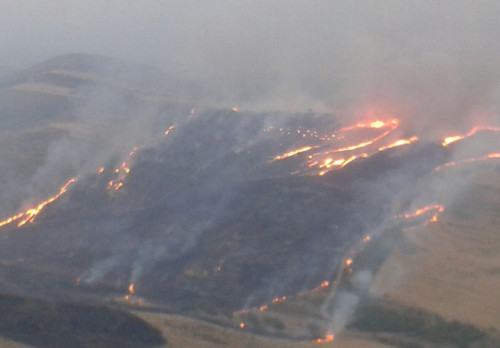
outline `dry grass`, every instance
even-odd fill
[[[406,239],[413,247],[414,252],[409,253],[401,250],[394,250],[381,269],[374,283],[373,292],[378,295],[384,295],[391,301],[418,308],[437,314],[449,320],[455,320],[486,329],[493,328],[500,329],[500,297],[498,293],[500,286],[500,234],[498,229],[500,219],[500,174],[490,172],[476,177],[473,183],[475,192],[480,192],[477,208],[471,217],[466,218],[444,214],[439,222],[404,232]]]

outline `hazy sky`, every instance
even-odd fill
[[[227,77],[231,84],[237,84],[250,75],[276,73],[282,76],[281,92],[296,91],[307,85],[309,93],[316,93],[323,99],[330,94],[335,94],[346,102],[359,96],[382,99],[420,99],[422,89],[428,91],[430,99],[437,91],[452,90],[453,98],[464,99],[463,82],[495,94],[500,60],[500,2],[493,0],[422,0],[414,1],[392,0],[325,1],[313,0],[255,0],[251,1],[211,0],[151,0],[137,1],[125,0],[87,1],[65,0],[2,0],[0,6],[0,62],[29,65],[60,54],[78,52],[117,56],[151,63],[167,70],[202,78]],[[385,95],[380,95],[381,86],[385,87]]]
[[[493,43],[497,49],[499,1],[466,1],[454,0],[404,1],[400,0],[386,1],[276,0],[272,1],[190,0],[136,1],[126,0],[87,1],[65,0],[3,0],[0,5],[0,61],[31,63],[62,53],[79,52],[106,54],[150,62],[158,65],[174,67],[177,63],[187,67],[204,63],[209,70],[211,65],[218,67],[237,60],[271,69],[281,64],[297,67],[335,60],[338,56],[351,60],[367,59],[351,55],[345,57],[343,50],[361,55],[372,54],[380,48],[400,50],[402,55],[447,50],[488,50]]]

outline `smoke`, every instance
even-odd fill
[[[196,246],[200,234],[225,218],[230,203],[238,210],[244,203],[231,200],[246,182],[282,172],[268,173],[263,169],[275,152],[292,143],[281,139],[273,143],[260,132],[269,125],[293,123],[288,114],[297,111],[329,112],[329,122],[351,124],[359,119],[396,117],[402,120],[402,133],[417,134],[422,142],[435,141],[452,133],[463,134],[477,124],[500,125],[499,109],[500,83],[499,3],[493,0],[397,1],[256,1],[245,3],[223,0],[203,4],[198,1],[173,0],[144,4],[128,1],[110,1],[105,5],[88,4],[84,6],[55,0],[49,5],[36,0],[29,11],[15,2],[7,1],[9,10],[0,14],[0,29],[13,34],[0,39],[0,60],[27,64],[70,51],[110,55],[158,65],[158,70],[124,62],[111,64],[101,57],[90,63],[88,57],[69,56],[89,83],[71,84],[74,75],[58,73],[57,80],[70,91],[70,106],[59,115],[72,124],[63,137],[52,139],[43,160],[22,188],[25,197],[46,197],[72,176],[89,177],[100,167],[118,168],[136,146],[144,152],[146,169],[137,168],[138,178],[130,189],[139,195],[133,203],[116,202],[135,208],[160,202],[157,225],[143,227],[151,236],[143,237],[132,222],[116,228],[126,237],[133,236],[134,247],[113,248],[102,258],[97,257],[84,277],[87,283],[100,281],[119,269],[131,283],[139,280],[163,261],[173,259]],[[366,178],[352,185],[355,197],[353,205],[363,201],[363,207],[377,207],[370,214],[385,213],[388,217],[432,203],[449,204],[462,195],[470,177],[448,174],[441,176],[421,174],[441,160],[425,154],[410,165],[373,179]],[[346,326],[365,296],[373,275],[366,270],[353,275],[353,291],[341,292],[335,300],[331,328],[336,333]],[[468,142],[450,149],[449,161],[482,154],[489,148],[484,142]],[[234,107],[254,111],[285,110],[282,114],[257,115],[245,112],[239,119],[203,110],[213,106]],[[286,287],[270,276],[268,288],[247,298],[248,305],[283,292]],[[355,212],[356,227],[380,231],[386,222],[384,218],[378,229],[369,226],[375,219]],[[172,135],[179,143],[163,142],[165,129],[174,124],[178,125]],[[287,262],[306,263],[310,256],[305,252],[295,258],[288,257]],[[299,274],[296,281],[313,282],[306,276]],[[197,110],[194,116],[187,116],[193,105]],[[62,64],[57,70],[76,68]],[[246,152],[250,161],[237,156]],[[156,187],[145,182],[159,182]]]
[[[373,108],[405,118],[410,128],[440,133],[435,124],[448,128],[458,120],[466,122],[479,117],[496,117],[499,76],[497,65],[500,50],[498,40],[500,5],[492,0],[468,1],[464,0],[428,1],[365,0],[354,2],[307,1],[254,1],[242,4],[229,0],[220,0],[205,4],[194,1],[157,1],[146,6],[129,1],[125,2],[111,1],[105,6],[89,4],[83,8],[80,4],[56,1],[49,6],[39,1],[33,0],[30,11],[14,2],[8,2],[9,11],[4,12],[0,29],[16,34],[2,42],[0,56],[11,62],[38,60],[69,52],[85,52],[116,56],[151,63],[172,74],[197,83],[196,93],[201,97],[224,104],[238,103],[254,107],[271,106],[294,110],[300,109],[353,110],[362,113],[368,108]],[[51,38],[50,42],[37,40],[41,36]]]
[[[363,270],[355,273],[352,277],[352,291],[346,291],[342,290],[335,298],[335,301],[331,316],[331,320],[329,325],[328,332],[336,335],[340,333],[354,318],[355,313],[360,303],[367,296],[367,292],[373,281],[373,274],[367,270]]]

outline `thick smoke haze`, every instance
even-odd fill
[[[6,63],[28,65],[63,53],[80,52],[115,56],[149,63],[160,67],[166,71],[195,81],[201,85],[202,96],[223,102],[255,102],[292,109],[317,108],[348,110],[353,115],[369,107],[406,117],[410,127],[428,130],[430,125],[419,121],[424,118],[448,124],[458,119],[466,121],[481,119],[490,121],[497,108],[499,73],[496,67],[500,54],[500,44],[498,40],[500,5],[495,1],[282,1],[255,1],[243,3],[226,0],[209,2],[175,1],[133,1],[81,2],[71,1],[3,1],[0,17],[0,29],[5,33],[0,42],[0,60]],[[433,132],[440,133],[433,125]]]

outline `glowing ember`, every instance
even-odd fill
[[[353,260],[349,258],[350,259],[346,259],[345,261],[345,265],[347,266],[350,266],[352,264]]]
[[[130,284],[128,289],[130,294],[134,294],[135,290],[135,286],[134,283],[132,283]]]
[[[241,329],[245,328],[245,323],[241,322],[239,325],[239,326]]]
[[[0,221],[0,227],[7,225],[17,220],[22,219],[18,224],[18,228],[22,226],[28,222],[33,223],[34,219],[46,205],[53,203],[55,201],[62,195],[66,192],[68,187],[72,184],[77,181],[76,177],[69,180],[62,186],[57,194],[44,201],[40,203],[35,207],[27,209],[25,212],[17,214],[2,221]]]
[[[333,334],[329,334],[322,338],[317,339],[313,342],[318,343],[325,343],[332,342],[334,340],[334,336]]]

